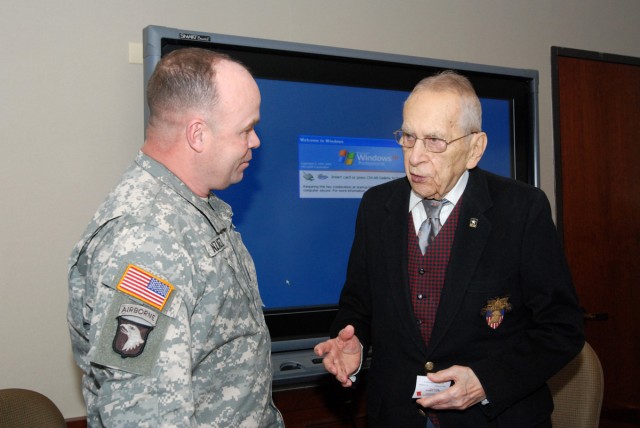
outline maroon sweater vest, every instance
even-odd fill
[[[408,267],[410,294],[415,316],[424,342],[428,345],[435,320],[450,254],[455,232],[459,218],[459,211],[462,200],[460,199],[436,237],[432,244],[428,246],[425,255],[421,253],[414,227],[411,213],[409,213],[408,232]]]

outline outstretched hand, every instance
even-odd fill
[[[315,346],[314,350],[315,354],[323,358],[323,365],[328,372],[334,375],[339,382],[345,387],[349,387],[353,384],[350,376],[359,369],[362,361],[362,346],[360,341],[357,337],[353,326],[349,325],[340,331],[337,337],[323,342]]]

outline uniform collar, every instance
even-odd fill
[[[209,219],[214,228],[219,233],[231,225],[232,212],[231,207],[212,193],[210,193],[208,199],[202,198],[197,195],[181,180],[166,167],[161,163],[150,157],[141,151],[139,151],[135,161],[138,165],[161,182],[172,189],[200,211]],[[215,215],[211,211],[215,211]]]

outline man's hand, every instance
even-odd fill
[[[349,325],[340,331],[337,337],[318,344],[314,349],[315,354],[323,358],[323,365],[328,372],[334,375],[339,382],[345,387],[350,387],[353,383],[348,377],[358,370],[362,361],[362,346],[355,333],[353,326]]]
[[[428,373],[428,378],[432,381],[438,383],[449,381],[455,382],[451,387],[430,397],[418,399],[417,403],[424,407],[434,409],[450,409],[463,410],[484,400],[487,397],[479,380],[473,371],[469,367],[455,366],[450,367],[450,368],[433,373]]]

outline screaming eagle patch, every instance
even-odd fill
[[[99,324],[96,324],[96,342],[89,352],[88,357],[92,363],[140,375],[147,376],[151,375],[159,357],[163,345],[166,338],[168,329],[175,318],[141,302],[122,292],[116,292],[111,295],[111,300],[106,311]]]
[[[500,298],[498,296],[494,299],[488,300],[486,306],[482,308],[481,313],[484,316],[488,326],[493,329],[497,329],[502,322],[506,313],[511,311],[511,304],[508,302],[509,296]]]
[[[157,313],[141,305],[129,304],[122,304],[119,309],[117,319],[118,323],[112,346],[113,350],[123,358],[132,357],[137,357],[143,352],[149,335],[156,325],[158,318]]]

